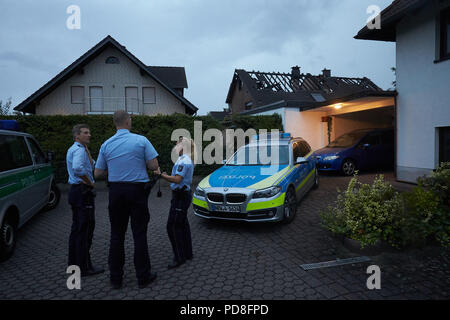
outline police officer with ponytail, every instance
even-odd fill
[[[168,265],[168,269],[176,268],[193,258],[191,235],[190,228],[187,216],[187,212],[192,200],[192,192],[191,187],[194,168],[194,163],[195,146],[192,140],[181,136],[173,151],[179,157],[172,169],[171,176],[164,172],[161,175],[159,167],[156,172],[164,179],[169,182],[172,190],[172,197],[167,226],[167,230],[174,254],[172,262]]]

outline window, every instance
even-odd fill
[[[303,157],[304,157],[310,153],[311,152],[311,148],[307,142],[305,141],[301,141],[300,143],[302,151]]]
[[[227,163],[227,165],[245,166],[246,165],[282,165],[289,164],[289,152],[288,145],[275,146],[267,145],[251,146],[247,145],[238,149],[238,150],[230,159]]]
[[[143,87],[142,89],[143,103],[146,104],[155,104],[156,102],[155,88],[153,87]]]
[[[299,143],[294,143],[293,146],[293,157],[294,162],[296,161],[298,157],[301,157],[301,149]]]
[[[450,7],[441,12],[440,23],[441,21],[440,30],[440,59],[450,59]]]
[[[125,103],[126,111],[136,113],[138,112],[138,88],[136,87],[125,87]]]
[[[111,56],[109,57],[105,60],[106,65],[107,64],[120,64],[120,62],[118,58],[113,56]]]
[[[103,89],[102,87],[98,87],[94,86],[96,87],[89,87],[90,108],[90,111],[95,112],[99,112],[103,111]]]
[[[379,145],[380,143],[380,135],[377,133],[372,133],[374,134],[370,134],[366,137],[365,137],[361,143],[362,145],[365,144],[369,144],[371,146],[375,145]]]
[[[84,87],[82,86],[71,86],[71,103],[73,104],[77,104],[84,103]]]
[[[444,128],[439,128],[439,163],[444,162],[450,162],[450,127],[442,127]]]
[[[27,138],[28,143],[29,143],[32,155],[35,162],[35,164],[42,164],[46,163],[46,158],[37,143],[33,139]]]
[[[14,136],[0,135],[0,154],[2,154],[2,161],[0,161],[0,172],[15,169],[32,165],[32,161],[24,137],[20,136]]]

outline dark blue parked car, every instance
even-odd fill
[[[353,175],[356,170],[360,170],[386,168],[392,168],[394,164],[394,153],[395,149],[394,144],[394,129],[389,128],[385,129],[362,129],[353,131],[345,134],[339,137],[324,148],[314,152],[317,162],[317,168],[321,171],[339,171],[345,175]]]

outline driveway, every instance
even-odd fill
[[[124,288],[117,291],[109,289],[108,272],[101,275],[82,279],[81,290],[68,291],[66,268],[68,238],[71,224],[71,211],[67,203],[67,187],[64,185],[61,201],[57,209],[37,215],[21,229],[16,251],[13,257],[0,265],[0,299],[218,299],[448,299],[450,295],[450,251],[436,247],[430,247],[399,252],[387,252],[371,257],[373,261],[305,271],[299,265],[355,257],[359,255],[347,250],[343,245],[320,226],[319,212],[336,199],[336,187],[344,189],[351,178],[332,175],[321,176],[319,189],[311,191],[301,203],[294,221],[290,225],[274,224],[254,224],[218,221],[207,221],[188,213],[193,237],[194,259],[176,270],[166,270],[171,258],[171,248],[165,229],[169,206],[170,192],[167,184],[162,184],[163,198],[157,198],[154,189],[149,198],[151,217],[148,235],[152,270],[158,273],[157,281],[145,289],[139,290],[136,282],[133,261],[133,245],[130,228],[127,234]],[[96,225],[92,255],[94,263],[106,267],[110,234],[107,210],[108,189],[98,188],[96,203]],[[381,270],[381,290],[368,290],[366,284],[369,275],[365,272],[369,265],[378,265]],[[375,174],[365,174],[360,177],[363,182],[373,181]],[[410,189],[410,185],[394,183],[396,187],[403,190]],[[387,179],[394,181],[392,173],[386,173]]]

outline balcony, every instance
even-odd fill
[[[134,98],[116,97],[88,97],[83,101],[84,114],[112,114],[118,110],[126,110],[128,113],[133,114],[141,115],[144,111],[143,107],[144,105],[142,100]]]

